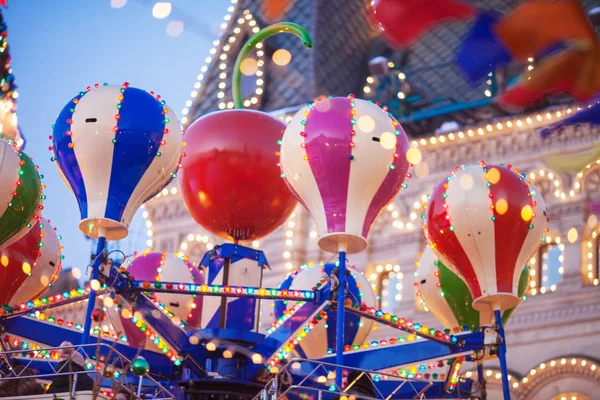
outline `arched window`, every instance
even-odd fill
[[[376,295],[377,303],[377,307],[387,312],[392,312],[395,308],[395,304],[402,300],[402,286],[403,274],[399,265],[392,263],[377,263],[371,270],[368,279]]]
[[[584,241],[582,255],[582,272],[584,284],[591,285],[599,285],[600,259],[600,241],[596,230],[590,234],[588,239]]]
[[[564,271],[563,263],[564,259],[563,253],[564,247],[559,237],[553,238],[549,236],[545,239],[545,243],[539,247],[538,251],[530,258],[529,263],[530,268],[528,289],[526,293],[531,296],[555,291]]]

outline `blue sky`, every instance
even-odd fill
[[[67,0],[45,1],[8,0],[8,9],[2,10],[8,27],[12,66],[19,92],[18,107],[19,124],[28,141],[26,151],[39,165],[47,186],[44,216],[49,219],[63,237],[65,267],[74,266],[83,270],[89,262],[90,244],[78,230],[79,214],[76,201],[63,183],[50,159],[49,151],[51,128],[60,110],[74,95],[87,86],[96,83],[120,84],[126,81],[133,86],[159,93],[178,115],[187,100],[214,39],[218,37],[219,27],[230,4],[228,0],[174,0],[172,16],[160,20],[152,17],[153,0],[128,0],[121,9],[111,9],[111,0]],[[143,220],[139,211],[131,227],[131,240],[126,239],[121,243],[127,253],[135,248],[143,249],[146,240]],[[168,21],[183,20],[185,25],[183,33],[177,37],[168,36],[166,30]]]

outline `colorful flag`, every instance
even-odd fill
[[[495,27],[495,33],[516,60],[524,60],[542,52],[559,42],[565,42],[582,41],[587,44],[591,44],[597,41],[596,35],[586,12],[578,0],[530,0],[517,7],[509,14],[504,17]]]
[[[474,8],[467,4],[454,0],[377,0],[373,7],[374,17],[384,32],[386,37],[400,47],[406,47],[414,42],[426,31],[445,21],[470,18],[474,13]]]
[[[512,57],[501,41],[499,41],[494,32],[494,28],[502,17],[500,13],[493,11],[484,10],[479,13],[474,23],[464,37],[457,51],[455,62],[458,68],[473,85],[485,77],[493,70],[495,66],[506,64],[512,61]]]
[[[264,19],[270,23],[281,22],[287,13],[291,9],[295,2],[295,0],[261,0],[259,4],[261,14]]]
[[[579,102],[587,101],[600,92],[600,45],[596,44],[592,47],[587,49],[573,49],[564,51],[549,58],[537,67],[535,71],[527,80],[523,80],[500,95],[497,101],[504,106],[520,108],[539,100],[545,96],[560,93],[569,93]]]

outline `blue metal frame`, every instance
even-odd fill
[[[96,291],[92,288],[89,295],[89,299],[85,317],[84,327],[83,334],[81,338],[81,344],[87,344],[89,341],[92,322],[92,314],[94,310],[95,306],[96,296],[97,296]],[[92,269],[91,280],[98,280],[99,276],[99,267],[102,262],[103,254],[106,243],[106,238],[101,236],[98,240],[96,253],[92,265]]]
[[[202,379],[207,373],[228,371],[237,379],[248,382],[264,371],[264,363],[254,364],[251,357],[258,352],[264,361],[272,357],[312,318],[326,306],[337,312],[336,353],[315,361],[374,371],[379,371],[429,360],[454,358],[482,350],[484,346],[484,332],[468,332],[453,336],[450,341],[425,335],[414,342],[347,352],[343,351],[344,312],[349,312],[384,323],[381,318],[350,307],[337,307],[345,302],[345,252],[340,252],[339,263],[327,267],[337,269],[339,286],[335,302],[331,303],[329,284],[322,285],[312,300],[298,299],[305,302],[295,313],[270,334],[266,336],[255,332],[232,329],[206,329],[190,330],[183,324],[177,327],[157,304],[152,301],[144,292],[170,290],[154,290],[140,287],[140,282],[131,280],[126,273],[119,272],[117,263],[100,280],[132,303],[135,310],[141,313],[146,323],[182,357],[183,363],[179,369],[164,355],[145,350],[140,354],[150,362],[152,372],[173,380],[181,379],[183,370],[188,379]],[[0,323],[9,334],[56,347],[66,340],[74,343],[85,340],[85,334],[18,315],[35,312],[33,308],[10,315],[0,316]],[[205,254],[202,262],[209,264],[217,258],[230,257],[233,262],[248,258],[257,261],[260,267],[268,265],[262,252],[229,243]],[[469,393],[472,380],[460,381],[456,393],[445,393],[444,382],[435,382],[426,394],[438,398],[460,398],[460,393]],[[138,350],[123,344],[116,344],[115,348],[127,358],[134,358]],[[499,357],[505,371],[505,349],[503,341],[499,349]],[[338,367],[336,377],[336,384],[341,388],[343,374]],[[388,382],[382,381],[377,383],[377,388],[385,392]],[[393,327],[417,334],[415,330],[388,323]],[[232,350],[235,355],[231,359],[224,356],[224,350]],[[409,394],[401,391],[394,394],[394,398],[403,398]],[[216,345],[215,351],[209,351],[206,346],[210,341]],[[199,339],[195,345],[189,341],[192,335]],[[210,295],[227,296],[225,292]],[[42,307],[49,308],[56,304],[49,304]],[[501,326],[499,333],[503,338],[503,330]],[[194,291],[197,296],[206,294]],[[85,294],[76,300],[85,299]]]
[[[2,325],[6,332],[12,335],[20,337],[34,342],[41,343],[54,347],[59,347],[64,340],[73,343],[78,343],[82,340],[83,334],[79,332],[52,324],[21,316],[14,318],[3,320]],[[174,367],[169,358],[161,354],[145,350],[142,350],[140,354],[152,365],[152,373],[167,376],[173,376]],[[114,348],[126,357],[132,360],[136,355],[138,350],[125,344],[115,343]],[[104,346],[100,348],[101,355],[105,356],[109,353]],[[101,342],[110,346],[114,343],[101,338]]]

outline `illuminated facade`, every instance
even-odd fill
[[[379,298],[379,306],[386,311],[432,326],[441,326],[419,301],[413,285],[415,263],[424,247],[420,213],[430,191],[452,169],[460,165],[479,162],[511,164],[527,175],[541,192],[548,206],[550,219],[548,237],[530,261],[531,273],[527,300],[522,303],[507,328],[513,399],[592,399],[600,389],[600,311],[598,219],[595,215],[595,205],[600,199],[600,160],[596,160],[600,129],[590,125],[571,126],[542,140],[538,129],[577,112],[568,99],[557,98],[529,113],[513,115],[490,104],[483,108],[443,114],[428,106],[420,111],[436,116],[403,123],[413,145],[422,151],[423,162],[415,167],[407,188],[382,212],[371,230],[368,250],[350,257],[350,261],[368,276]],[[284,14],[285,19],[305,25],[315,39],[315,49],[309,52],[293,39],[275,37],[254,53],[243,82],[245,105],[269,111],[285,120],[302,104],[321,94],[344,95],[353,91],[368,98],[376,95],[382,76],[396,70],[393,52],[384,58],[378,53],[376,33],[369,28],[364,14],[359,11],[334,13],[322,2],[296,0]],[[207,112],[233,107],[229,82],[237,48],[250,35],[266,25],[257,1],[233,0],[223,24],[224,36],[215,42],[183,112],[185,125]],[[146,204],[144,212],[149,236],[148,244],[157,250],[183,253],[195,262],[221,241],[197,225],[190,217],[175,184]],[[277,286],[289,271],[305,263],[331,260],[332,256],[319,250],[312,220],[299,205],[287,222],[266,238],[245,245],[264,250],[272,269],[264,275],[263,286]],[[485,363],[489,400],[501,398],[501,388],[496,361]],[[261,326],[263,332],[273,319],[267,303],[262,311]],[[378,340],[393,335],[387,327],[372,331],[370,340]],[[408,84],[394,96],[401,100],[421,88]],[[410,64],[403,73],[393,72],[400,81],[411,82]],[[450,121],[453,130],[432,134],[444,121]],[[428,51],[422,48],[432,35],[417,44],[416,52],[434,51],[436,43]],[[291,60],[274,53],[281,46],[293,56]],[[498,9],[507,9],[516,2],[497,0]],[[348,57],[332,56],[331,49],[336,47]],[[486,87],[469,90],[479,90],[482,97],[489,97]],[[454,38],[462,32],[453,25]],[[328,29],[319,25],[328,18]],[[474,95],[464,92],[465,99]]]

